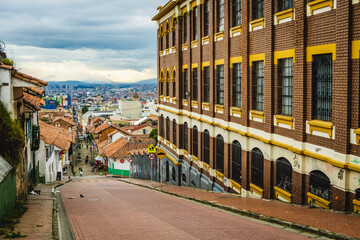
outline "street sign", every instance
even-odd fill
[[[156,154],[156,156],[160,158],[161,159],[165,157],[165,152],[161,149],[159,149]]]
[[[147,152],[150,153],[156,153],[156,147],[152,144],[147,148]]]
[[[129,157],[128,160],[129,163],[132,163],[133,162],[133,158]]]
[[[154,153],[150,153],[148,156],[149,160],[152,160],[150,161],[155,160],[156,155]]]
[[[120,162],[121,163],[123,164],[125,161],[124,159],[121,159]]]

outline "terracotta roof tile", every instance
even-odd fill
[[[39,107],[45,104],[45,102],[42,98],[29,94],[25,92],[23,92],[23,96],[24,102],[28,104],[32,107],[36,109],[38,112],[41,108]]]
[[[40,139],[43,141],[48,144],[53,144],[57,147],[63,150],[68,150],[70,147],[72,142],[75,142],[74,135],[74,134],[69,131],[47,124],[42,121],[39,121],[40,131]]]
[[[15,71],[12,72],[12,76],[25,81],[32,83],[41,87],[43,87],[47,86],[48,83],[47,82],[36,78],[25,74],[15,70]]]
[[[42,95],[44,95],[42,94],[46,91],[45,90],[39,87],[27,87],[27,89],[37,94]]]
[[[67,123],[72,126],[75,126],[75,123],[71,120],[65,117],[61,116],[62,117],[56,117],[53,121],[53,123],[59,121],[63,121]]]

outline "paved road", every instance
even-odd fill
[[[168,240],[173,239],[248,239],[308,239],[308,237],[284,230],[279,227],[271,226],[193,202],[147,189],[121,182],[111,178],[98,177],[78,178],[60,188],[65,208],[68,214],[76,239],[164,239]],[[84,195],[82,199],[79,194]]]

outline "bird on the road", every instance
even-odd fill
[[[82,199],[84,197],[81,193],[80,196]]]

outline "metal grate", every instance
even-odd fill
[[[322,172],[317,170],[310,172],[309,191],[314,194],[326,200],[329,200],[330,198],[330,181],[328,177]]]
[[[203,161],[207,164],[211,163],[210,162],[210,136],[208,130],[205,130],[203,134],[204,141],[203,152]]]
[[[241,184],[241,158],[242,160],[241,153],[241,146],[239,142],[238,141],[234,141],[232,144],[232,180],[236,181],[237,183]]]
[[[184,126],[184,148],[187,152],[188,150],[188,125],[185,121]]]
[[[281,59],[279,62],[279,101],[279,112],[281,115],[292,116],[293,112],[293,58],[287,58],[285,59]]]
[[[195,68],[193,70],[193,78],[192,89],[193,87],[192,92],[193,100],[196,101],[198,100],[198,70],[199,69]]]
[[[232,93],[232,98],[233,106],[241,108],[242,98],[242,76],[241,63],[237,63],[233,64],[233,76]]]
[[[204,4],[204,36],[209,36],[210,32],[209,16],[210,14],[210,5],[208,0],[206,0]]]
[[[279,11],[283,11],[289,9],[293,7],[293,0],[279,0]]]
[[[233,27],[241,25],[242,20],[241,7],[241,0],[232,0],[232,27]]]
[[[183,91],[184,89],[183,95],[184,93],[183,98],[185,99],[187,95],[186,92],[187,94],[188,88],[188,69],[184,69],[183,74],[183,83],[184,87]]]
[[[217,0],[217,32],[220,32],[224,30],[224,0]]]
[[[254,109],[259,111],[263,111],[264,109],[264,61],[255,61],[257,62],[253,62],[253,99]]]
[[[175,118],[173,121],[173,141],[172,141],[175,146],[177,143],[177,124]]]
[[[264,17],[264,0],[253,0],[252,4],[253,14],[252,19],[254,20]]]
[[[193,150],[192,148],[193,154],[194,156],[198,157],[198,131],[196,126],[194,126],[193,129]]]
[[[220,135],[219,134],[216,138],[216,170],[222,173],[224,173],[224,141],[222,136]]]
[[[291,193],[292,187],[292,167],[290,163],[287,159],[283,158],[279,158],[276,162],[276,186],[290,193]]]
[[[209,103],[210,99],[210,71],[209,67],[204,67],[203,74],[204,72],[204,80],[203,87],[204,93],[203,97],[204,95],[203,101]]]
[[[166,139],[170,141],[170,120],[168,116],[166,119]]]
[[[164,137],[164,118],[162,114],[160,117],[159,128],[160,126],[160,136],[163,137]]]
[[[254,148],[251,152],[251,182],[255,185],[261,188],[263,188],[263,170],[264,160],[262,152],[257,148]]]
[[[216,68],[216,72],[217,76],[216,81],[216,94],[217,92],[216,99],[216,104],[223,105],[224,105],[224,65],[217,65]]]
[[[314,100],[313,106],[313,110],[314,118],[325,121],[332,121],[332,54],[323,54],[321,55],[314,55],[313,58],[313,102]]]
[[[183,43],[186,43],[187,41],[187,15],[186,13],[183,17]]]
[[[194,7],[192,13],[193,11],[193,23],[192,21],[193,25],[193,40],[197,40],[198,38],[198,31],[197,27],[198,19],[198,8],[196,7]]]

